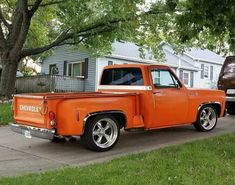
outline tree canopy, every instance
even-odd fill
[[[234,20],[235,12],[235,0],[212,0],[214,1],[206,0],[167,0],[166,3],[168,8],[165,12],[163,18],[163,27],[161,27],[160,30],[163,28],[164,32],[164,37],[171,42],[183,47],[192,46],[210,49],[222,54],[232,53],[233,55],[235,52],[235,18]],[[159,7],[154,5],[151,7],[153,11]],[[152,29],[156,28],[154,22],[152,25]],[[167,24],[164,16],[168,17]],[[154,35],[150,35],[150,38],[154,37]]]
[[[144,0],[134,0],[130,1],[126,0],[2,0],[0,6],[0,60],[2,64],[2,72],[0,86],[0,95],[6,96],[10,96],[14,89],[15,77],[16,71],[20,60],[28,56],[34,56],[49,50],[54,47],[66,44],[85,46],[93,50],[94,53],[98,51],[106,53],[111,50],[111,44],[115,39],[130,40],[136,35],[135,30],[139,28],[137,11],[139,11],[138,5],[144,4]]]
[[[133,0],[31,0],[1,0],[0,5],[0,60],[2,64],[2,72],[0,84],[0,96],[9,96],[13,92],[16,72],[19,61],[28,56],[33,57],[49,51],[54,47],[67,44],[89,48],[93,53],[106,54],[111,51],[111,45],[113,41],[118,40],[130,41],[138,44],[141,50],[151,50],[155,58],[162,57],[160,42],[164,41],[168,42],[174,47],[180,51],[184,48],[190,46],[198,46],[210,49],[216,49],[220,52],[230,51],[234,52],[235,45],[234,34],[235,36],[234,19],[235,9],[233,0],[226,0],[222,1],[218,0],[211,1],[207,0]]]
[[[0,16],[2,19],[3,33],[6,39],[14,35],[13,31],[17,32],[15,38],[20,41],[19,35],[22,31],[22,36],[21,41],[23,45],[21,53],[21,57],[36,55],[48,50],[53,47],[64,44],[81,44],[92,49],[106,50],[110,50],[110,44],[115,39],[131,39],[134,30],[139,27],[136,13],[139,8],[135,5],[144,3],[144,0],[135,0],[131,1],[125,0],[16,0],[7,0],[2,2]],[[24,16],[18,16],[23,13],[26,11],[30,20],[28,24],[22,20]],[[18,27],[18,30],[10,27]],[[15,25],[17,21],[19,25]]]

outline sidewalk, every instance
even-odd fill
[[[80,141],[60,143],[52,143],[49,141],[36,138],[28,139],[25,138],[21,135],[14,133],[7,127],[0,127],[0,176],[9,176],[44,171],[66,166],[76,166],[85,165],[98,162],[101,162],[129,154],[142,152],[157,149],[171,145],[183,143],[194,140],[205,138],[235,131],[235,116],[229,116],[219,120],[217,127],[212,132],[204,133],[196,131],[193,126],[189,126],[173,128],[144,132],[145,131],[137,132],[122,132],[121,134],[119,143],[110,151],[102,153],[93,152],[85,149],[82,147]]]

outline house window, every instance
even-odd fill
[[[183,83],[187,86],[189,86],[189,81],[190,83],[189,78],[190,80],[190,74],[187,72],[183,72]]]
[[[113,65],[113,61],[108,61],[108,65],[111,66],[109,65]]]
[[[68,76],[77,77],[84,77],[84,68],[85,62],[72,62],[74,63],[69,63],[68,66]]]
[[[53,64],[49,65],[49,74],[52,75],[58,74],[58,67],[57,69],[56,64]]]
[[[210,80],[213,81],[214,70],[213,66],[210,66]]]
[[[151,72],[152,76],[153,82],[155,84],[160,84],[160,71],[153,71]]]
[[[204,68],[204,78],[207,79],[209,78],[209,66],[205,65]]]

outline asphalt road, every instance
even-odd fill
[[[35,172],[37,172],[59,168],[66,166],[78,166],[105,161],[125,155],[147,151],[149,151],[171,145],[179,144],[198,139],[205,138],[230,132],[235,132],[235,116],[227,116],[227,117],[220,119],[217,126],[213,131],[206,133],[197,132],[192,126],[188,126],[150,131],[126,132],[122,132],[118,144],[110,151],[102,153],[93,152],[85,149],[81,146],[80,141],[60,143],[53,143],[49,141],[36,138],[28,139],[24,138],[24,136],[14,133],[7,127],[0,127],[0,176],[5,176],[20,175]]]

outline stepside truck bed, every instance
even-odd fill
[[[116,101],[121,106],[113,108],[113,111],[119,111],[116,109],[129,109],[130,114],[136,114],[137,110],[135,109],[136,103],[136,97],[139,96],[135,93],[112,93],[90,92],[84,93],[48,93],[28,94],[14,95],[14,103],[13,107],[14,111],[14,118],[15,122],[10,124],[12,129],[16,132],[23,134],[27,137],[34,136],[47,139],[52,139],[56,135],[82,135],[83,131],[84,131],[83,124],[84,119],[89,116],[90,113],[92,113],[92,109],[97,112],[97,111],[105,111],[106,107],[110,111],[110,102],[114,103],[114,105]],[[87,109],[84,111],[84,104],[91,104],[91,102],[96,102],[102,104],[99,109],[98,104],[96,107],[87,105]],[[52,124],[52,119],[54,119],[56,123]],[[81,110],[79,105],[79,103],[83,107]]]

